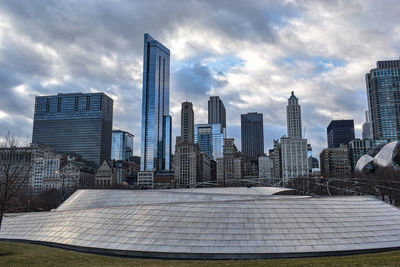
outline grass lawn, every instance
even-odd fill
[[[184,260],[180,261],[176,260],[160,260],[112,257],[72,251],[44,246],[21,243],[7,242],[0,242],[0,266],[97,266],[218,266],[316,266],[400,266],[400,251],[350,256],[334,257],[306,258],[292,259],[264,260],[244,260],[230,261],[226,260],[216,261],[210,261]]]

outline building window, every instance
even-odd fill
[[[61,107],[62,99],[63,98],[59,97],[57,99],[57,112],[61,112]]]
[[[90,96],[87,96],[86,99],[86,111],[89,111],[90,109]]]

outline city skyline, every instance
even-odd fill
[[[240,114],[254,111],[264,113],[264,150],[272,149],[272,141],[286,134],[285,104],[288,93],[293,90],[303,103],[303,123],[307,128],[307,135],[317,156],[326,143],[325,129],[332,119],[355,119],[356,137],[361,137],[361,129],[367,104],[364,76],[381,60],[398,58],[400,53],[397,43],[399,28],[392,25],[391,15],[399,13],[397,5],[384,4],[377,6],[372,2],[331,3],[313,2],[313,9],[308,8],[306,3],[281,3],[272,2],[267,5],[254,3],[244,6],[237,2],[228,7],[206,1],[201,4],[195,1],[197,13],[204,15],[204,19],[197,18],[200,27],[195,29],[170,22],[163,26],[163,19],[177,3],[172,1],[165,7],[166,13],[156,13],[160,18],[148,24],[132,21],[126,13],[152,17],[143,4],[123,2],[110,13],[102,13],[110,5],[103,1],[92,7],[85,4],[80,6],[83,13],[67,15],[75,8],[73,3],[58,4],[43,12],[42,3],[28,3],[15,1],[0,4],[1,21],[0,26],[0,61],[4,66],[0,76],[2,98],[0,108],[0,128],[22,137],[31,136],[34,96],[76,92],[103,92],[113,98],[115,110],[113,128],[131,132],[136,137],[134,155],[140,155],[142,65],[143,33],[148,32],[171,49],[171,115],[173,119],[173,148],[175,136],[179,135],[180,105],[187,95],[189,101],[193,102],[196,115],[195,124],[207,123],[207,98],[217,94],[224,102],[227,112],[228,137],[235,138],[237,147],[241,147],[240,138]],[[65,27],[58,27],[57,20],[61,12],[70,17],[70,22],[60,19]],[[115,25],[109,25],[95,14],[103,14],[106,18],[115,21]],[[195,16],[192,11],[177,18],[190,20]],[[217,11],[226,11],[227,17],[216,17]],[[354,34],[358,36],[357,40],[345,41]],[[185,3],[181,8],[190,11],[191,6]],[[344,27],[352,30],[348,32],[339,31]],[[126,25],[134,25],[133,29],[128,31]],[[89,8],[93,8],[92,13],[85,13]],[[322,21],[321,25],[316,25],[314,21]],[[246,25],[241,28],[229,25]]]

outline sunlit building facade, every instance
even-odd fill
[[[128,161],[133,155],[134,135],[131,134],[127,132],[119,130],[113,130],[112,133],[112,142],[111,159],[113,160],[124,161]]]
[[[195,143],[199,144],[201,151],[207,153],[211,160],[215,160],[223,157],[223,144],[224,134],[223,129],[220,124],[196,124],[194,128],[194,133]]]

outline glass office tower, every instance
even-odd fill
[[[219,96],[210,96],[210,98],[208,101],[208,124],[221,124],[224,133],[224,137],[226,137],[226,110],[224,105],[222,101]]]
[[[223,157],[223,146],[224,132],[221,124],[196,124],[195,126],[194,133],[195,143],[199,144],[200,150],[208,155],[210,159],[215,160]]]
[[[264,147],[263,124],[263,114],[261,113],[251,112],[253,113],[241,114],[241,134],[242,150],[244,157],[248,159],[257,160],[259,155],[262,155],[264,152]]]
[[[163,159],[164,163],[164,169],[167,170],[171,170],[172,166],[171,152],[172,142],[171,144],[172,136],[172,117],[169,115],[165,115],[163,119],[164,126],[163,127],[163,137],[164,137],[162,153],[163,153],[161,157]]]
[[[48,145],[52,145],[56,151],[75,153],[79,154],[83,159],[93,162],[99,166],[105,160],[110,159],[111,153],[112,126],[113,112],[113,100],[103,93],[72,93],[68,94],[61,94],[50,96],[36,96],[35,103],[32,143],[38,143]]]
[[[349,141],[355,139],[354,122],[353,120],[332,120],[328,126],[327,129],[327,136],[328,148],[338,148],[343,144],[344,144],[348,145]]]
[[[144,34],[143,81],[142,110],[142,125],[141,148],[141,171],[150,171],[171,170],[171,165],[170,155],[171,153],[171,118],[169,115],[169,82],[170,60],[170,52],[168,48],[152,38],[149,34]]]
[[[113,130],[112,133],[112,142],[111,159],[113,160],[128,161],[133,155],[133,153],[134,135],[131,134],[127,132],[119,130]]]
[[[400,141],[400,60],[391,60],[387,61],[377,61],[377,68],[373,69],[368,73],[366,75],[366,85],[367,89],[368,105],[370,113],[373,133],[373,138],[376,140],[385,140]]]

